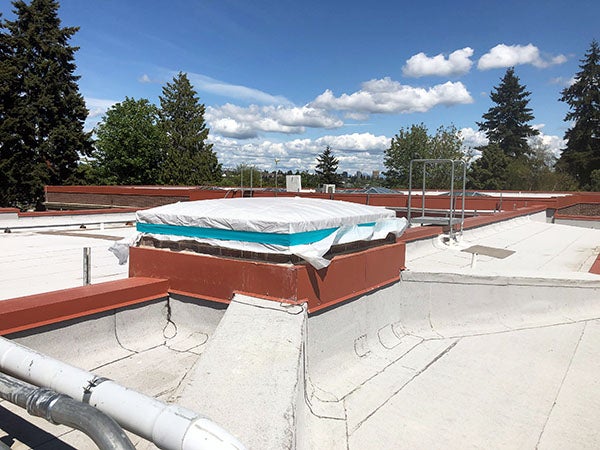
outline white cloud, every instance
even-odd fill
[[[557,77],[553,78],[550,80],[550,84],[554,84],[559,85],[566,87],[569,87],[573,85],[577,80],[575,76],[573,76],[569,78],[563,77]]]
[[[153,82],[150,77],[146,74],[145,73],[137,79],[141,83],[151,83]]]
[[[240,85],[233,84],[217,80],[202,74],[192,73],[187,73],[188,78],[197,90],[240,100],[256,102],[263,104],[279,104],[288,105],[292,103],[283,96],[278,96],[270,94],[260,90]]]
[[[473,49],[469,47],[454,51],[446,59],[442,53],[432,57],[428,57],[425,53],[418,53],[407,60],[402,70],[404,75],[409,77],[436,76],[454,76],[466,74],[470,69],[473,63],[470,58],[473,54]]]
[[[119,102],[109,99],[102,99],[87,97],[84,98],[89,113],[88,116],[89,119],[102,116],[115,104]]]
[[[307,106],[298,107],[286,106],[265,106],[251,105],[246,108],[228,103],[219,107],[207,107],[206,114],[206,119],[212,132],[227,137],[234,137],[240,139],[245,139],[257,137],[259,132],[276,132],[290,134],[304,133],[306,127],[317,128],[338,128],[344,124],[341,120],[326,113],[325,111]]]
[[[532,44],[524,45],[513,45],[509,46],[504,44],[499,44],[491,49],[488,53],[484,54],[478,61],[478,69],[485,70],[496,68],[502,68],[525,64],[530,64],[539,68],[545,68],[550,66],[564,63],[567,59],[565,55],[549,56],[542,56],[538,48]]]
[[[327,90],[316,98],[310,105],[315,107],[333,110],[351,111],[355,113],[401,113],[424,112],[438,105],[450,105],[472,103],[473,100],[464,85],[460,82],[448,82],[434,86],[428,89],[404,85],[387,77],[380,79],[374,79],[363,83],[361,90],[350,94],[343,94],[336,98],[331,90]]]
[[[322,147],[329,145],[332,149],[346,152],[369,151],[381,152],[390,146],[390,138],[382,135],[376,136],[370,133],[354,133],[350,134],[335,136],[328,136],[322,137],[316,140],[317,144]]]
[[[477,147],[487,145],[489,141],[484,132],[468,127],[460,129],[460,133],[463,139],[463,146],[462,144],[464,150],[473,149]]]
[[[107,99],[102,99],[90,97],[84,97],[85,104],[88,110],[88,116],[84,124],[84,131],[88,132],[93,130],[94,128],[100,121],[104,115],[114,104],[119,103],[115,100]]]
[[[538,130],[541,133],[528,139],[529,146],[536,146],[545,148],[551,151],[554,156],[558,158],[563,150],[567,145],[567,141],[561,137],[553,135],[545,135],[542,131],[546,124],[537,124],[532,126],[533,128]]]
[[[566,144],[565,140],[558,136],[545,134],[541,131],[545,125],[543,124],[538,124],[531,127],[540,131],[539,135],[531,137],[528,140],[529,145],[535,147],[541,147],[546,148],[552,152],[556,157],[560,156],[561,150],[565,148]],[[477,157],[481,154],[479,151],[475,150],[476,147],[485,146],[489,142],[484,132],[467,127],[460,130],[463,140],[463,150],[468,151],[466,150],[472,149]]]
[[[329,145],[340,162],[339,171],[346,171],[353,173],[357,170],[369,173],[373,170],[383,170],[383,151],[389,146],[390,138],[383,136],[378,136],[368,133],[356,133],[345,135],[329,135],[314,139],[296,139],[285,142],[277,142],[266,140],[245,141],[219,136],[211,136],[210,139],[219,158],[225,167],[234,167],[240,164],[252,164],[260,169],[273,170],[275,166],[275,159],[279,159],[278,166],[281,170],[314,170],[317,156]]]

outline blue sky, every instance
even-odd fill
[[[157,102],[163,85],[179,71],[187,72],[205,106],[211,141],[225,167],[245,163],[272,170],[278,158],[280,169],[313,169],[316,156],[329,144],[340,161],[340,169],[348,172],[383,170],[383,151],[400,128],[423,122],[432,132],[439,126],[452,124],[462,131],[466,147],[485,143],[475,124],[491,106],[489,95],[509,66],[515,66],[516,74],[531,93],[532,123],[541,130],[541,143],[558,152],[567,125],[563,120],[568,107],[557,99],[578,70],[579,63],[593,38],[599,40],[600,4],[597,0],[557,1],[474,1],[452,2],[438,0],[423,2],[382,1],[378,2],[337,1],[147,0],[62,0],[59,13],[64,25],[81,27],[71,42],[81,48],[76,55],[81,90],[90,110],[89,128],[99,121],[108,107],[128,96]],[[10,3],[0,3],[0,12],[12,19]]]

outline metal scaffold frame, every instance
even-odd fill
[[[465,204],[466,176],[466,164],[463,160],[440,159],[412,159],[409,165],[409,183],[407,213],[408,226],[410,227],[414,223],[419,223],[423,225],[435,224],[449,227],[449,237],[454,239],[455,235],[454,225],[460,224],[460,236],[463,232]],[[449,211],[446,217],[432,216],[425,216],[426,176],[428,165],[439,165],[441,164],[450,164],[451,168],[450,187],[449,195],[450,197]],[[422,184],[421,207],[421,216],[417,217],[412,217],[412,186],[413,164],[415,163],[422,164],[423,169]],[[455,192],[455,179],[456,169],[458,165],[462,165],[462,190],[459,195],[462,197],[462,201],[460,213],[460,218],[457,217],[455,198],[459,196]]]

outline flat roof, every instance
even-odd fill
[[[427,273],[441,273],[495,277],[525,277],[545,279],[588,280],[599,280],[600,276],[589,272],[600,251],[600,229],[594,229],[549,223],[546,222],[545,212],[532,216],[520,217],[479,228],[464,231],[463,237],[459,236],[457,242],[444,240],[443,236],[407,244],[406,257],[406,265],[409,271]],[[475,245],[514,251],[509,257],[500,258],[481,253],[475,256],[470,252],[463,251]]]
[[[115,256],[107,250],[116,241],[129,236],[136,231],[133,225],[125,225],[126,221],[135,221],[135,213],[121,214],[70,216],[46,216],[6,220],[0,220],[0,293],[0,300],[80,286],[83,284],[83,248],[91,247],[91,282],[96,283],[124,278],[128,276],[128,265],[119,265]],[[1,231],[9,229],[10,233]],[[86,228],[80,228],[83,223]]]
[[[236,294],[228,307],[176,295],[14,335],[10,339],[66,362],[81,367],[168,402],[179,403],[213,419],[251,448],[283,448],[305,443],[308,448],[358,449],[447,447],[454,448],[600,448],[600,428],[596,425],[600,402],[600,360],[600,275],[589,272],[600,251],[600,230],[548,223],[543,211],[470,229],[453,241],[444,235],[406,242],[406,268],[400,281],[309,316],[304,307]],[[121,266],[107,249],[115,238],[131,235],[130,225],[91,225],[82,230],[75,221],[71,227],[44,226],[0,235],[0,300],[82,284],[82,247],[92,246],[92,282],[127,277],[127,265]],[[44,422],[0,400],[0,438],[12,438],[26,448],[43,447],[51,434],[76,448],[93,448],[81,433]],[[43,430],[27,441],[28,429],[22,418]],[[139,448],[149,448],[147,441],[132,437]]]

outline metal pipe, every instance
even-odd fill
[[[91,247],[84,247],[83,250],[83,286],[91,284]]]
[[[54,424],[62,424],[79,430],[86,434],[101,450],[135,450],[135,448],[121,427],[110,417],[88,404],[78,402],[67,396],[45,388],[40,388],[2,373],[0,373],[0,397],[25,409],[33,416],[41,417]]]
[[[88,403],[115,419],[123,428],[154,443],[157,447],[167,450],[228,449],[245,449],[243,445],[229,433],[209,419],[183,407],[166,404],[158,400],[122,386],[113,381],[99,377],[82,369],[72,366],[0,337],[0,370],[35,385],[49,388],[83,402]]]

